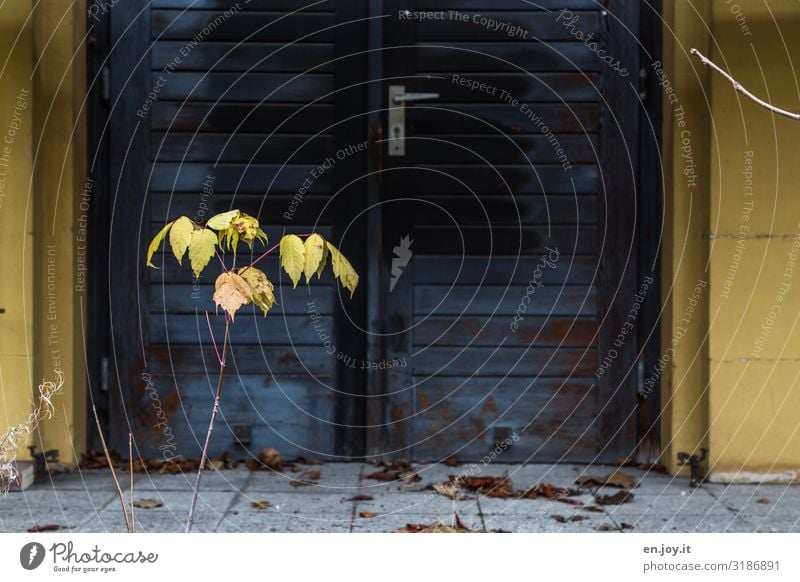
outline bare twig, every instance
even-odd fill
[[[747,97],[759,105],[777,114],[796,120],[800,120],[800,114],[794,113],[777,107],[759,98],[745,88],[728,73],[715,64],[696,49],[692,48],[689,52],[698,57],[703,64],[709,67],[731,82],[734,89]]]
[[[226,322],[222,353],[220,360],[220,369],[219,373],[215,399],[199,466],[194,487],[185,533],[190,533],[193,525],[194,515],[198,499],[201,479],[204,468],[208,460],[208,451],[210,446],[211,438],[216,417],[218,413],[220,405],[229,337],[230,320],[226,315]]]
[[[132,433],[129,431],[129,465],[130,487],[130,515],[131,533],[135,532],[134,496],[134,486],[133,479],[134,481],[133,458],[133,444]]]
[[[100,421],[95,407],[93,404],[92,409],[102,447],[116,487],[122,508],[125,524],[128,532],[132,533],[131,525],[125,503],[124,496],[112,461],[104,437]]]

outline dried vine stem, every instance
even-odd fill
[[[718,73],[730,82],[735,90],[744,95],[757,104],[775,113],[789,118],[795,120],[800,120],[800,114],[794,113],[777,107],[763,100],[756,96],[744,87],[729,74],[714,63],[696,49],[692,48],[689,53],[698,57],[702,63]]]
[[[115,484],[121,505],[125,524],[128,533],[133,533],[124,497],[116,471],[106,444],[98,414],[94,405],[92,405],[92,411],[94,416],[99,437],[107,463],[111,471],[112,477]]]
[[[0,435],[0,494],[7,492],[10,485],[17,477],[16,462],[19,449],[28,442],[32,434],[39,426],[41,422],[53,418],[55,410],[52,400],[59,394],[64,384],[64,375],[60,370],[56,370],[57,380],[53,381],[44,380],[38,387],[38,399],[33,404],[33,409],[29,416],[24,422],[12,427],[4,434]]]
[[[130,521],[131,533],[135,533],[134,497],[134,472],[133,449],[133,442],[132,433],[129,431],[129,465],[130,487]]]

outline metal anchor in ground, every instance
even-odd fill
[[[704,479],[700,472],[700,463],[706,460],[708,449],[700,448],[701,455],[694,454],[690,454],[686,452],[677,452],[677,459],[680,464],[684,466],[688,465],[690,468],[690,487],[695,488],[699,487]]]

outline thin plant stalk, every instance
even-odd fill
[[[116,487],[122,508],[125,524],[128,532],[132,534],[132,530],[122,490],[105,441],[98,415],[96,411],[96,407],[93,404],[92,409],[102,447]]]
[[[215,421],[220,405],[229,337],[230,319],[226,315],[226,322],[222,353],[219,363],[220,367],[215,399],[200,462],[198,469],[192,497],[186,526],[185,533],[190,533],[192,528],[199,492],[202,474],[208,459],[208,453]]]
[[[135,524],[134,501],[134,489],[133,452],[133,444],[132,433],[129,431],[129,467],[130,489],[130,517],[131,533],[135,532]]]

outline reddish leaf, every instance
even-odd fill
[[[55,531],[63,529],[69,529],[69,527],[56,524],[47,524],[45,525],[34,525],[26,531],[29,533],[35,533],[51,531]]]
[[[595,497],[595,502],[600,505],[619,505],[633,500],[634,496],[630,491],[622,490],[613,495],[599,495]]]

